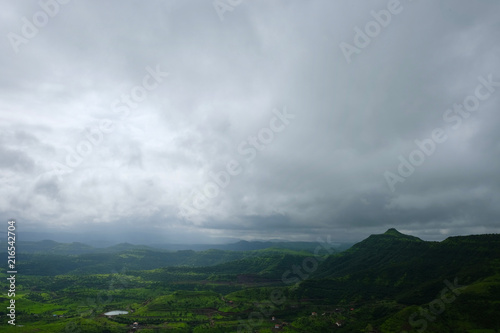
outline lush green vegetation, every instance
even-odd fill
[[[9,302],[6,292],[1,295],[2,332],[235,332],[425,332],[466,332],[473,333],[500,332],[500,235],[484,235],[450,238],[442,242],[426,242],[391,229],[383,235],[373,235],[343,252],[320,256],[314,254],[315,247],[293,245],[292,249],[280,247],[248,251],[211,250],[197,251],[164,251],[151,248],[125,245],[98,253],[82,244],[32,243],[28,252],[19,254],[16,288],[16,327],[9,325],[5,316]],[[129,314],[105,317],[104,312],[123,309]],[[1,280],[6,281],[7,274],[0,274]],[[67,251],[63,256],[54,249]]]

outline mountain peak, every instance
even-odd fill
[[[399,231],[394,228],[391,228],[387,230],[384,234],[389,235],[398,236],[402,236],[405,235],[399,232]]]
[[[409,241],[418,241],[423,242],[420,238],[413,236],[404,234],[400,232],[394,228],[390,228],[383,234],[378,236],[390,236],[391,239],[395,239]]]

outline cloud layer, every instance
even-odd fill
[[[500,98],[500,54],[498,13],[500,6],[496,1],[384,1],[356,3],[325,1],[244,1],[238,2],[184,1],[66,1],[48,0],[6,4],[0,20],[2,74],[0,78],[0,216],[16,218],[24,230],[95,235],[116,233],[129,242],[135,239],[176,242],[209,242],[234,238],[309,240],[327,234],[336,239],[357,239],[392,227],[428,239],[442,239],[449,235],[499,232],[500,200],[500,134],[498,130]],[[428,143],[437,128],[447,137],[426,153],[415,141]],[[415,170],[401,174],[403,159]]]

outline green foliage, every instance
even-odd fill
[[[258,332],[275,332],[274,325],[279,323],[283,332],[406,332],[416,332],[425,328],[425,332],[494,332],[500,325],[500,235],[484,235],[450,238],[442,242],[426,242],[390,229],[384,234],[371,236],[342,253],[330,256],[324,260],[317,258],[318,266],[300,278],[297,284],[284,283],[281,278],[285,272],[303,268],[304,260],[312,257],[310,250],[271,248],[254,251],[226,251],[218,250],[165,252],[123,244],[106,253],[75,253],[64,255],[37,253],[20,254],[19,270],[23,272],[16,284],[16,317],[19,328],[0,322],[0,331],[8,332],[130,332],[132,322],[139,322],[139,332],[233,332],[241,325]],[[105,311],[125,309],[129,314],[110,317],[102,316]],[[4,294],[0,299],[0,315],[5,316],[9,298]],[[452,292],[447,287],[454,283],[465,286]],[[56,247],[60,245],[48,242],[37,246]],[[423,313],[431,313],[433,320],[425,320]],[[77,243],[65,250],[79,248]],[[5,280],[6,274],[0,272],[0,278]]]

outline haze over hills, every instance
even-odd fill
[[[250,241],[240,240],[234,243],[218,244],[183,244],[161,243],[155,243],[147,245],[126,243],[117,243],[107,246],[103,246],[101,242],[96,242],[102,246],[94,246],[85,243],[79,242],[66,243],[47,239],[39,241],[26,241],[22,240],[17,242],[18,248],[18,252],[27,253],[79,254],[90,253],[111,253],[129,250],[140,249],[155,251],[163,250],[168,251],[188,250],[201,251],[213,249],[232,251],[247,251],[264,249],[269,248],[277,248],[312,251],[318,246],[319,242],[287,241],[274,240],[272,241]],[[424,241],[417,237],[403,234],[394,228],[390,228],[382,235],[373,235],[362,241],[364,243],[374,240],[379,241],[383,239],[388,240],[392,239],[414,241]],[[329,246],[333,248],[337,251],[342,251],[351,247],[356,242],[347,242],[329,241]],[[0,239],[0,244],[5,241]]]
[[[58,242],[51,240],[44,240],[42,241],[17,241],[17,248],[18,252],[23,253],[58,254],[73,254],[96,253],[113,253],[122,251],[133,250],[168,251],[190,250],[197,251],[203,251],[213,249],[229,251],[248,251],[265,249],[270,248],[312,251],[318,246],[319,242],[307,242],[255,241],[246,241],[242,240],[234,243],[222,244],[159,244],[141,245],[126,243],[120,243],[105,247],[94,247],[80,242],[64,243]],[[352,246],[352,243],[331,242],[328,245],[338,251],[342,251]],[[0,244],[6,243],[1,239]]]

